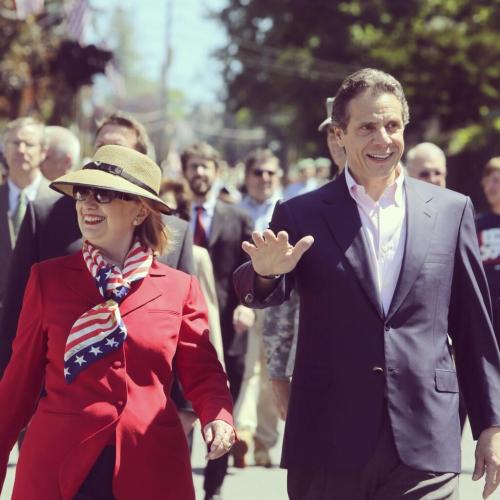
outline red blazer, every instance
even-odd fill
[[[84,264],[82,253],[49,260],[33,266],[26,291],[11,360],[0,383],[0,487],[3,483],[10,452],[20,431],[31,419],[17,466],[13,500],[52,500],[73,498],[103,447],[111,442],[116,442],[116,462],[113,481],[114,494],[118,500],[195,500],[187,443],[174,405],[169,396],[172,377],[172,359],[176,353],[176,368],[184,389],[203,425],[215,419],[222,419],[232,425],[232,403],[225,375],[208,338],[206,305],[197,281],[193,277],[155,262],[146,278],[134,284],[132,290],[119,307],[129,335],[120,348],[82,371],[72,384],[67,385],[63,373],[63,358],[66,339],[72,325],[81,314],[102,301],[94,281]],[[37,405],[43,384],[46,394]]]

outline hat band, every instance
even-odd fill
[[[92,162],[85,165],[82,169],[87,169],[98,170],[102,171],[118,176],[147,191],[156,196],[158,196],[157,192],[149,186],[133,176],[124,171],[121,167],[114,165],[106,163],[100,162]]]

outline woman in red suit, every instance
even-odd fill
[[[210,445],[209,458],[218,458],[230,449],[235,439],[231,414],[232,406],[226,378],[208,338],[206,306],[196,279],[157,262],[154,256],[167,247],[168,234],[161,221],[160,212],[169,211],[158,195],[161,178],[160,169],[152,160],[138,152],[121,146],[103,146],[96,153],[91,163],[54,181],[51,187],[75,198],[79,224],[84,240],[82,252],[33,265],[26,292],[11,361],[0,383],[0,487],[3,482],[10,452],[21,429],[29,424],[17,466],[13,500],[97,499],[104,500],[195,500],[187,443],[174,405],[169,398],[174,353],[178,376],[201,421],[204,438]]]

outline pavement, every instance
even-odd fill
[[[230,467],[224,483],[223,500],[287,500],[286,487],[286,472],[276,466],[269,469],[254,466],[250,464],[244,469],[238,469]],[[474,483],[471,479],[474,461],[474,450],[475,446],[470,433],[470,428],[466,426],[462,442],[462,451],[463,457],[462,462],[463,470],[460,479],[460,500],[481,500],[484,479]],[[199,428],[195,429],[195,438],[192,457],[193,475],[197,500],[203,500],[203,473],[205,449],[203,445]],[[11,455],[11,463],[8,470],[4,488],[0,496],[0,500],[10,500],[15,471],[15,464],[17,460],[17,446]],[[271,452],[273,463],[278,464],[280,455],[281,445],[281,440]],[[500,490],[493,495],[488,500],[500,500]],[[248,462],[252,461],[252,454],[248,453]]]

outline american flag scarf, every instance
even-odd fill
[[[95,362],[121,346],[127,337],[127,331],[119,310],[119,305],[129,293],[132,283],[142,279],[148,275],[153,259],[153,254],[151,249],[143,247],[139,241],[135,242],[128,253],[122,271],[117,267],[106,262],[98,249],[92,246],[89,242],[85,241],[83,245],[83,258],[89,271],[96,281],[100,293],[105,300],[80,316],[73,325],[67,338],[64,357],[64,375],[67,383],[71,383],[80,372]]]

